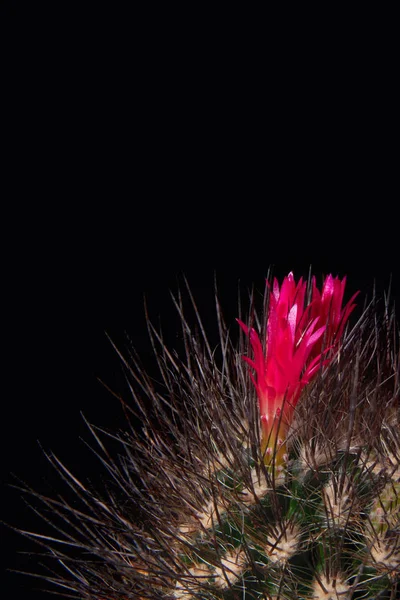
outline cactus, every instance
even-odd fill
[[[123,433],[107,433],[87,423],[97,445],[96,451],[110,478],[102,493],[76,478],[53,454],[48,457],[74,495],[74,501],[31,493],[43,506],[41,513],[54,530],[52,535],[24,532],[43,546],[53,565],[46,579],[65,597],[102,600],[157,599],[241,600],[246,599],[317,599],[396,598],[400,587],[400,462],[398,330],[388,301],[380,303],[374,298],[351,328],[349,320],[355,296],[343,307],[344,280],[327,276],[320,293],[313,278],[308,284],[289,275],[281,284],[268,282],[260,310],[251,293],[249,314],[233,334],[225,324],[217,297],[216,312],[220,341],[218,348],[211,348],[189,288],[187,294],[195,310],[195,327],[189,326],[181,295],[173,299],[181,319],[185,352],[182,358],[167,348],[160,333],[147,321],[159,372],[158,382],[145,373],[136,354],[121,357],[133,397],[123,400],[128,425]],[[108,450],[107,439],[120,445],[117,456]]]

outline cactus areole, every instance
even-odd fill
[[[266,333],[265,350],[256,331],[238,320],[240,326],[249,339],[253,352],[253,360],[247,357],[242,357],[254,371],[250,376],[258,395],[261,423],[261,443],[266,465],[274,464],[278,468],[283,466],[287,460],[285,440],[293,415],[293,411],[305,386],[315,377],[319,370],[327,366],[336,354],[347,321],[355,306],[354,300],[358,293],[354,294],[347,304],[342,308],[346,278],[340,279],[329,274],[325,279],[321,291],[316,287],[315,276],[311,281],[311,302],[306,302],[307,283],[301,277],[296,285],[293,273],[289,273],[280,287],[276,277],[270,290]]]

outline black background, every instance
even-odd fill
[[[79,437],[90,438],[79,412],[92,422],[112,428],[124,426],[119,404],[98,382],[99,377],[117,391],[124,389],[122,373],[105,331],[122,347],[126,331],[146,364],[152,364],[143,309],[144,293],[154,322],[160,317],[168,344],[175,346],[178,323],[169,295],[187,277],[210,335],[214,329],[213,286],[215,272],[226,318],[235,327],[238,280],[244,288],[253,284],[261,291],[269,265],[280,279],[293,269],[296,277],[307,276],[311,264],[319,279],[323,274],[348,275],[348,297],[360,288],[362,301],[371,292],[374,280],[382,293],[393,275],[393,295],[399,299],[400,273],[398,261],[398,123],[390,35],[354,40],[354,30],[344,33],[347,50],[339,49],[334,35],[320,53],[321,40],[275,45],[265,32],[252,36],[251,47],[222,21],[214,28],[209,20],[207,37],[189,27],[165,28],[162,15],[134,16],[111,16],[43,14],[10,4],[1,22],[4,65],[3,151],[2,320],[3,360],[2,378],[1,519],[20,528],[40,530],[41,525],[10,486],[14,474],[41,492],[58,482],[41,449],[53,451],[82,477],[96,475],[97,467]],[[0,528],[3,597],[43,598],[39,583],[13,575],[8,569],[34,570],[36,558],[18,552],[32,550],[31,544],[4,526]]]

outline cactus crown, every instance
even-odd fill
[[[44,518],[53,525],[54,535],[27,533],[45,547],[54,564],[47,579],[65,597],[102,600],[155,599],[281,599],[396,598],[400,566],[400,467],[398,334],[393,311],[373,298],[352,329],[348,323],[355,296],[343,306],[345,282],[328,275],[320,293],[313,278],[307,284],[290,274],[282,283],[267,284],[261,312],[255,309],[254,293],[250,295],[250,319],[239,318],[242,333],[234,344],[216,298],[216,312],[220,338],[219,349],[211,348],[189,290],[188,296],[195,308],[196,329],[189,327],[180,294],[174,301],[181,319],[185,354],[181,359],[166,347],[160,333],[148,322],[161,380],[157,384],[142,368],[136,355],[122,359],[134,401],[124,402],[129,424],[125,432],[108,434],[88,424],[98,446],[98,454],[109,475],[110,485],[101,492],[78,480],[54,455],[48,457],[75,495],[74,503],[29,492],[42,504]],[[107,434],[120,444],[118,456],[109,456]]]

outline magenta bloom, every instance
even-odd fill
[[[321,293],[317,288],[314,276],[312,280],[312,296],[310,304],[305,304],[306,284],[301,278],[296,285],[292,272],[284,280],[280,289],[276,278],[270,293],[265,353],[257,333],[238,320],[239,324],[250,340],[254,356],[254,360],[244,356],[245,361],[254,369],[256,375],[250,374],[258,395],[262,425],[264,450],[272,444],[283,443],[283,439],[277,439],[279,421],[279,438],[285,437],[285,431],[291,421],[293,410],[305,385],[309,383],[322,366],[329,364],[336,351],[346,323],[355,306],[353,301],[357,294],[352,297],[346,306],[342,307],[346,278],[341,281],[329,274],[325,279]]]

